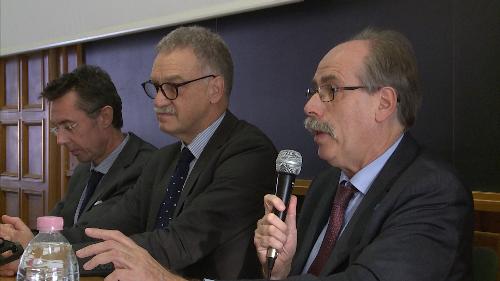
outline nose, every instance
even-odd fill
[[[167,99],[163,94],[160,89],[159,89],[154,99],[154,106],[157,107],[162,107],[170,104],[171,102],[171,100]]]
[[[60,130],[59,130],[56,135],[57,144],[59,145],[63,145],[67,143],[68,143],[68,138],[65,133],[64,131]]]
[[[322,115],[324,108],[324,104],[320,99],[320,97],[318,93],[316,93],[307,101],[304,107],[304,113],[308,116],[316,117],[320,117]]]

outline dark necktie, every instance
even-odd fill
[[[162,228],[166,228],[172,218],[187,176],[189,171],[189,166],[190,162],[194,159],[193,155],[187,147],[183,147],[181,154],[174,172],[167,186],[165,196],[163,201],[158,212],[155,227],[155,229]]]
[[[328,259],[337,240],[344,221],[345,212],[349,202],[356,191],[356,189],[348,181],[342,181],[339,185],[334,199],[332,203],[328,226],[318,254],[309,268],[308,273],[318,276]]]
[[[104,174],[93,169],[92,168],[90,177],[87,183],[87,185],[85,191],[85,196],[80,207],[79,214],[78,218],[80,216],[88,203],[94,192],[96,188]]]

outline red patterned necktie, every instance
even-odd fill
[[[349,202],[357,190],[350,182],[342,181],[339,185],[334,199],[332,203],[328,226],[318,254],[309,268],[308,273],[318,276],[329,257],[339,235],[344,221],[345,212]]]

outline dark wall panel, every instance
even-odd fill
[[[498,105],[499,89],[497,79],[499,71],[498,66],[492,66],[496,71],[482,75],[493,61],[498,62],[499,28],[500,9],[497,1],[448,0],[442,1],[423,0],[379,1],[306,1],[302,3],[196,23],[217,31],[225,39],[231,50],[235,64],[235,81],[232,93],[230,109],[238,116],[260,126],[271,138],[279,150],[289,148],[299,150],[304,156],[303,178],[312,178],[318,170],[326,166],[316,155],[316,148],[311,138],[303,128],[304,91],[309,85],[317,64],[322,57],[330,48],[370,25],[398,30],[407,35],[414,45],[419,63],[424,98],[417,124],[411,131],[421,143],[456,165],[468,185],[475,186],[500,182],[499,166],[500,153],[494,143],[498,141]],[[109,71],[123,99],[125,128],[133,131],[160,147],[175,140],[160,132],[152,112],[152,103],[142,92],[140,83],[149,78],[150,69],[154,56],[154,45],[173,28],[147,32],[85,44],[86,62],[99,65]],[[470,143],[470,128],[472,123],[484,137],[492,133],[495,138],[489,140]],[[480,73],[475,73],[484,83],[478,86],[469,63],[477,61],[478,55]],[[490,166],[485,170],[478,163],[482,157],[481,152],[493,152],[487,159]],[[480,125],[486,117],[496,122],[490,129]],[[484,170],[487,178],[478,179],[478,170]],[[479,47],[486,43],[489,49],[482,52]],[[468,158],[475,160],[474,167],[469,164]],[[477,44],[469,41],[473,33]],[[482,9],[490,9],[487,13],[482,13]]]

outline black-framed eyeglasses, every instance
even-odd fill
[[[161,84],[157,84],[150,80],[146,81],[141,84],[145,92],[150,99],[155,99],[159,89],[164,96],[164,97],[170,100],[175,100],[178,96],[179,92],[179,88],[186,85],[191,83],[197,81],[211,77],[214,78],[218,75],[211,74],[187,81],[179,83],[166,82]]]
[[[337,93],[344,90],[348,90],[351,91],[359,89],[365,89],[369,87],[365,86],[356,86],[334,87],[334,86],[327,84],[323,85],[318,86],[320,87],[314,88],[308,88],[305,93],[308,100],[309,99],[315,94],[318,93],[321,101],[324,102],[328,102],[332,101]]]

